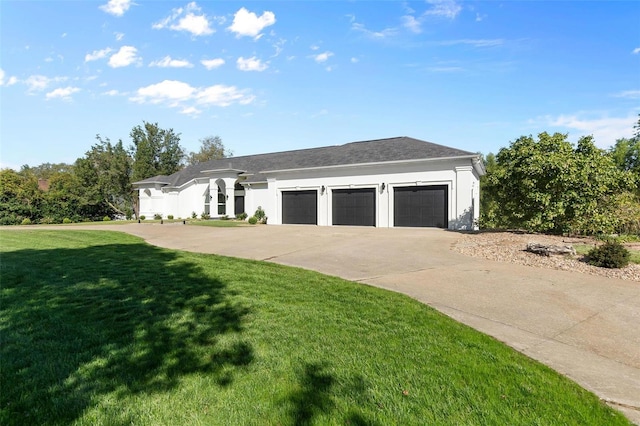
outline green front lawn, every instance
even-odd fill
[[[209,424],[232,425],[301,425],[305,424],[366,425],[469,424],[586,425],[629,424],[624,417],[599,401],[597,397],[544,366],[406,296],[304,270],[267,263],[161,249],[126,234],[100,231],[1,230],[0,379],[0,424],[139,424],[152,425]]]

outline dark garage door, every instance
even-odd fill
[[[341,189],[332,191],[332,221],[333,225],[348,225],[375,226],[376,219],[375,192],[375,188],[368,188],[364,189]]]
[[[282,192],[282,224],[317,224],[317,190],[305,190],[303,191],[286,191]]]
[[[448,205],[448,187],[445,185],[429,186],[400,187],[394,188],[394,226],[403,227],[431,227],[448,228],[448,223],[447,207]]]

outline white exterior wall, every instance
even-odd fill
[[[155,214],[160,214],[164,211],[165,198],[162,190],[154,186],[155,187],[139,188],[139,216],[144,216],[147,218],[153,218]]]
[[[453,229],[472,229],[478,216],[479,196],[479,187],[478,178],[469,160],[456,160],[458,161],[437,162],[367,167],[278,173],[277,178],[269,179],[269,197],[272,201],[265,210],[271,224],[282,224],[282,192],[292,190],[318,190],[318,226],[331,226],[332,198],[332,190],[351,188],[376,188],[376,227],[393,227],[394,219],[394,188],[410,186],[444,185],[448,186],[448,228]],[[326,188],[322,194],[322,186]]]
[[[337,189],[356,188],[376,188],[376,227],[394,227],[394,188],[409,186],[444,185],[448,187],[448,229],[474,229],[479,213],[479,177],[470,160],[465,158],[439,161],[409,162],[391,165],[375,165],[268,173],[267,182],[245,185],[245,210],[250,217],[260,205],[265,210],[269,224],[282,224],[282,192],[293,190],[318,190],[318,226],[332,226],[332,191]],[[235,193],[234,185],[238,177],[228,173],[190,181],[181,188],[162,191],[159,187],[140,188],[140,214],[152,218],[157,212],[165,218],[169,215],[179,218],[190,218],[193,211],[199,216],[204,210],[205,193],[208,189],[212,195],[210,209],[211,217],[217,217],[217,193],[219,184],[227,196],[226,215],[234,217]]]

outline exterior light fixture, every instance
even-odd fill
[[[385,183],[382,183],[381,186],[381,190],[384,192],[386,186]]]
[[[322,185],[321,190],[321,194],[324,194],[326,190],[326,189],[325,185]]]

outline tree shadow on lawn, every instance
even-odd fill
[[[357,400],[358,404],[343,415],[344,424],[357,426],[361,425],[376,426],[378,423],[368,418],[361,410],[363,406],[371,404],[366,395],[368,386],[364,378],[358,375],[340,380],[330,372],[331,368],[329,362],[305,362],[297,372],[297,386],[288,396],[286,402],[289,406],[289,414],[292,424],[298,426],[304,426],[313,424],[315,418],[323,414],[327,414],[336,410],[335,398],[348,398]],[[339,416],[336,412],[333,416]]]
[[[86,409],[99,403],[102,396],[111,393],[118,398],[140,393],[165,392],[175,387],[186,374],[205,373],[215,378],[219,386],[229,385],[233,381],[232,369],[248,365],[253,361],[252,347],[242,339],[242,321],[248,311],[232,297],[225,284],[209,277],[198,266],[183,259],[176,253],[137,243],[104,245],[73,249],[25,250],[3,253],[1,258],[2,302],[0,306],[1,367],[0,424],[65,424],[79,418]]]

